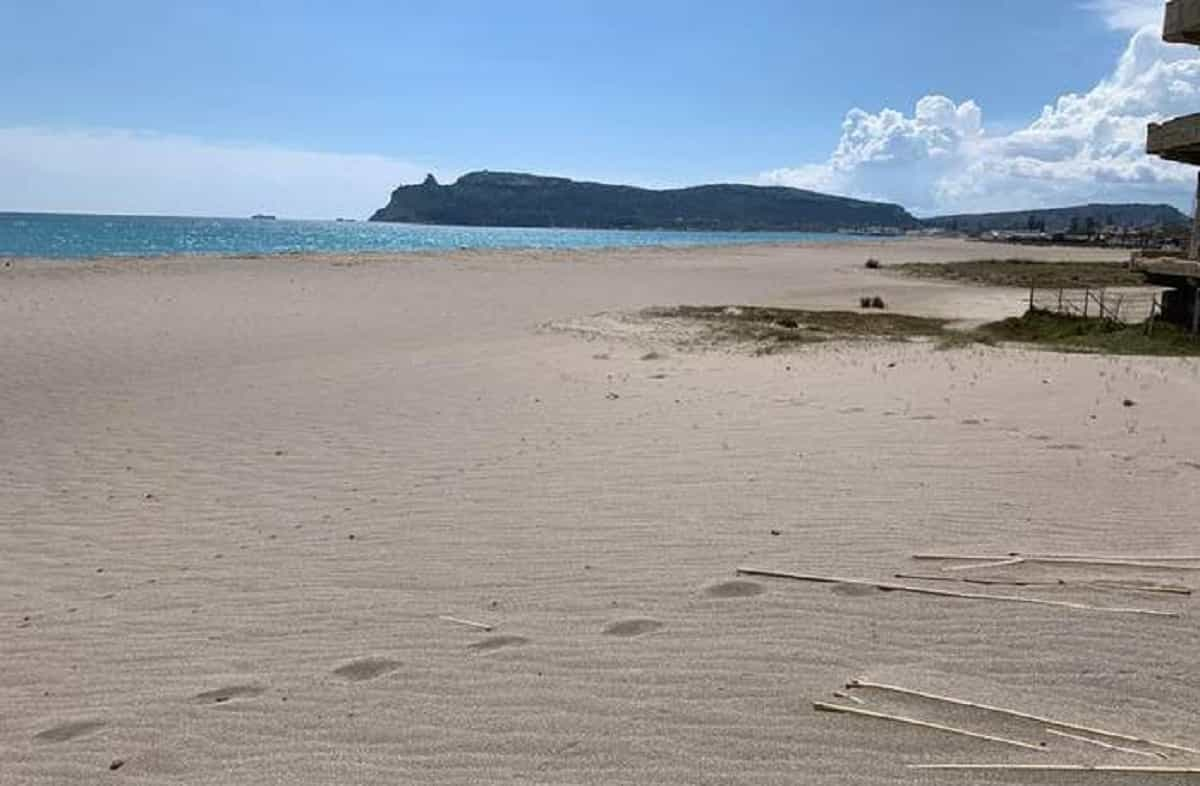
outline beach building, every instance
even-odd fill
[[[1200,177],[1198,177],[1196,214],[1193,219],[1191,240],[1186,257],[1177,259],[1149,258],[1134,260],[1145,273],[1148,281],[1168,288],[1162,298],[1162,318],[1183,326],[1200,335]],[[1148,126],[1147,152],[1167,160],[1200,166],[1200,112]],[[1166,42],[1200,46],[1200,0],[1168,0],[1165,11],[1163,37]]]

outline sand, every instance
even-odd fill
[[[1016,256],[1096,258],[1098,253],[919,241],[855,246],[55,263],[18,262],[0,271],[0,771],[0,784],[759,784],[1028,783],[1034,775],[907,771],[913,762],[1149,763],[987,716],[966,715],[913,700],[862,693],[871,706],[1048,744],[1043,754],[811,709],[856,676],[1181,742],[1200,744],[1199,610],[1192,598],[1067,587],[1023,591],[1058,600],[1182,611],[1180,620],[916,596],[735,575],[737,565],[878,579],[939,568],[910,560],[914,551],[1200,553],[1195,511],[1200,509],[1200,365],[1193,360],[1095,357],[981,347],[941,352],[924,343],[831,343],[760,358],[733,348],[692,352],[654,335],[579,334],[560,326],[653,305],[738,303],[847,308],[878,292],[894,310],[979,321],[1019,313],[1022,293],[902,279],[861,268],[867,255],[889,262]],[[992,575],[1090,577],[1095,568],[1024,566]],[[1166,570],[1103,575],[1200,584],[1200,572]],[[1086,776],[1058,775],[1038,782],[1092,784]],[[486,632],[442,616],[495,626]]]

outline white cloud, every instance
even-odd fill
[[[1160,26],[1164,15],[1164,0],[1092,0],[1083,4],[1083,8],[1098,13],[1110,28],[1115,30],[1136,31],[1148,26]]]
[[[900,202],[919,214],[1012,209],[1093,201],[1166,201],[1188,209],[1196,169],[1162,161],[1144,154],[1146,123],[1200,110],[1200,55],[1194,47],[1164,45],[1156,28],[1139,27],[1111,74],[1086,93],[1063,95],[1028,126],[1011,133],[988,133],[979,106],[971,100],[957,103],[941,95],[922,98],[911,117],[887,108],[874,115],[855,108],[846,117],[839,146],[826,162],[764,172],[759,181]],[[1146,3],[1113,1],[1104,3],[1110,24],[1134,24]]]
[[[306,151],[267,146],[215,143],[191,137],[122,130],[68,130],[0,127],[0,210],[236,216],[262,212],[300,218],[362,217],[385,204],[392,189],[402,182],[418,182],[426,171],[408,163],[383,156]]]

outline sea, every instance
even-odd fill
[[[865,239],[860,235],[796,232],[725,232],[657,230],[612,230],[438,226],[352,221],[293,220],[25,213],[0,213],[0,257],[28,257],[57,259],[175,255],[222,255],[367,252],[410,252],[473,249],[571,249],[706,246],[848,242]]]

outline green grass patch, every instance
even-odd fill
[[[1200,342],[1180,327],[1158,321],[1148,336],[1145,324],[1130,325],[1105,320],[1085,318],[1034,309],[1021,316],[992,323],[967,331],[949,328],[950,320],[915,316],[882,311],[823,311],[745,306],[679,306],[645,309],[643,318],[684,321],[702,325],[708,329],[700,345],[739,344],[752,346],[756,354],[769,354],[796,346],[840,339],[878,339],[902,341],[919,338],[936,340],[938,349],[949,350],[981,346],[994,346],[1003,342],[1024,344],[1053,351],[1119,355],[1200,356]]]
[[[887,266],[888,270],[894,270],[913,277],[944,280],[981,285],[1026,288],[1033,284],[1045,288],[1096,288],[1145,285],[1144,276],[1139,272],[1131,270],[1122,262],[1042,262],[1018,259],[994,259],[943,263],[909,263]]]
[[[1157,322],[1148,336],[1145,324],[1130,325],[1098,319],[1091,319],[1034,309],[1024,315],[989,324],[972,331],[972,335],[984,340],[1027,343],[1059,351],[1128,355],[1200,356],[1200,342],[1183,329],[1169,323]]]
[[[721,342],[757,344],[759,352],[768,352],[788,345],[812,343],[834,339],[863,338],[883,338],[896,340],[944,335],[949,320],[922,317],[878,311],[864,312],[842,311],[822,311],[744,306],[679,306],[647,309],[641,313],[647,318],[685,320],[704,324],[710,331],[710,339]]]

